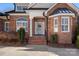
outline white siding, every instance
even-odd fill
[[[46,10],[29,10],[29,15],[30,13],[31,17],[38,16],[43,16],[43,12]],[[27,12],[27,11],[26,10],[26,12]]]

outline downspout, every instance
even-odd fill
[[[76,44],[77,37],[76,37],[77,35],[77,28],[79,24],[79,19],[78,21],[79,17],[79,14],[77,13],[75,13],[76,19],[76,26],[75,35],[75,39],[76,39],[75,42]]]
[[[45,17],[45,22],[46,26],[45,27],[45,35],[46,43],[48,46],[48,16],[45,15],[45,12],[43,12],[43,16]]]
[[[79,18],[78,13],[75,13],[76,21],[76,27],[74,33],[72,31],[72,36],[74,35],[74,37],[72,37],[72,41],[73,44],[77,43],[76,42],[77,37],[76,39],[77,33],[77,27],[79,23],[78,18]],[[73,38],[74,38],[74,39],[73,40]]]

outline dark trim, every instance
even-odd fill
[[[7,13],[27,13],[24,11],[22,12],[13,10],[12,11],[4,12]]]
[[[29,8],[29,10],[47,10],[49,8]]]
[[[12,10],[10,11],[4,12],[7,13],[11,13],[16,11]]]
[[[13,2],[14,6],[14,10],[16,10],[16,4],[14,3]]]
[[[25,12],[12,12],[13,13],[27,13]],[[10,12],[10,13],[11,13],[11,12]]]

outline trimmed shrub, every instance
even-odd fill
[[[79,26],[78,24],[76,28],[77,32],[76,30],[78,36],[79,34]]]
[[[79,48],[79,23],[76,28],[76,47]]]
[[[50,38],[51,43],[57,43],[58,35],[56,34],[52,34]]]
[[[77,35],[76,46],[78,49],[79,47],[79,35]]]
[[[24,43],[25,33],[25,29],[24,28],[20,28],[18,31],[19,39],[21,43]]]

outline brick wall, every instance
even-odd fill
[[[26,17],[26,20],[28,20],[28,33],[27,31],[25,37],[29,39],[30,29],[30,20],[28,15],[11,15],[10,18],[9,22],[10,20],[10,31],[12,32],[16,32],[16,20],[20,17]]]
[[[70,32],[66,32],[66,33],[61,32],[61,16],[58,16],[58,24],[59,22],[58,28],[58,32],[57,33],[59,38],[58,39],[58,43],[65,44],[71,44],[72,42],[72,34],[75,30],[76,22],[76,18],[74,17],[69,16],[70,18]],[[37,45],[42,44],[46,44],[45,36],[36,36],[34,35],[35,31],[35,21],[36,21],[40,22],[38,21],[44,22],[45,22],[45,21],[44,17],[36,17],[37,19],[34,18],[32,22],[32,27],[33,31],[32,29],[33,33],[33,36],[31,37],[29,37],[30,31],[30,23],[27,24],[29,24],[28,27],[28,33],[26,33],[26,37],[28,37],[29,41],[28,43],[31,44],[37,44],[35,45],[39,44]],[[50,35],[55,33],[54,30],[53,21],[54,17],[49,17],[48,24],[48,36],[50,41]],[[12,31],[16,31],[16,21],[18,17],[22,17],[22,15],[20,16],[10,16],[10,30]],[[28,16],[28,21],[30,21],[29,17]],[[72,23],[72,24],[71,25],[71,23]],[[27,34],[28,34],[28,35],[27,36]]]
[[[70,32],[61,32],[61,16],[58,16],[58,32],[54,32],[54,23],[53,25],[54,21],[54,17],[50,17],[48,23],[48,31],[49,41],[50,39],[50,35],[55,33],[58,34],[58,43],[63,44],[71,44],[72,42],[72,38],[73,30],[76,30],[75,29],[75,25],[76,27],[75,23],[76,25],[76,19],[70,16],[67,16],[70,18],[69,22],[70,20],[70,25],[69,23],[70,28]],[[72,24],[71,25],[71,23],[72,23]],[[73,29],[73,28],[74,28],[74,29]]]
[[[4,19],[0,19],[0,31],[4,31]]]
[[[16,15],[12,15],[11,17],[10,15],[10,31],[14,31],[15,33],[16,29],[16,20],[20,17],[27,17],[28,23],[28,32],[26,32],[26,37],[28,37],[28,41],[29,39],[28,44],[34,44],[38,45],[42,44],[46,44],[45,37],[46,36],[37,36],[33,35],[33,37],[29,37],[30,31],[30,21],[29,16],[19,15],[20,16]],[[32,27],[33,26],[32,28],[34,29],[32,30],[34,35],[35,31],[35,23],[33,22],[38,21],[44,21],[44,17],[38,17],[37,16],[38,20],[33,19]]]
[[[73,37],[74,39],[74,35],[76,28],[77,22],[75,21],[77,21],[76,18],[76,17],[69,16],[70,18],[70,32],[65,32],[67,33],[61,32],[61,16],[58,16],[58,21],[59,23],[58,28],[58,32],[57,33],[59,37],[58,39],[58,43],[65,44],[71,44],[72,42]],[[72,12],[73,10],[73,13],[77,14],[77,12],[72,8],[68,5],[66,4],[68,3],[60,3],[56,4],[52,9],[51,7],[51,11],[50,9],[47,13],[49,16],[52,15],[52,14],[54,11],[55,10],[58,8],[67,8],[71,10]],[[53,21],[54,17],[49,17],[48,24],[48,31],[49,41],[50,39],[50,35],[56,33],[52,31],[54,31]],[[62,16],[64,16],[63,14]]]

